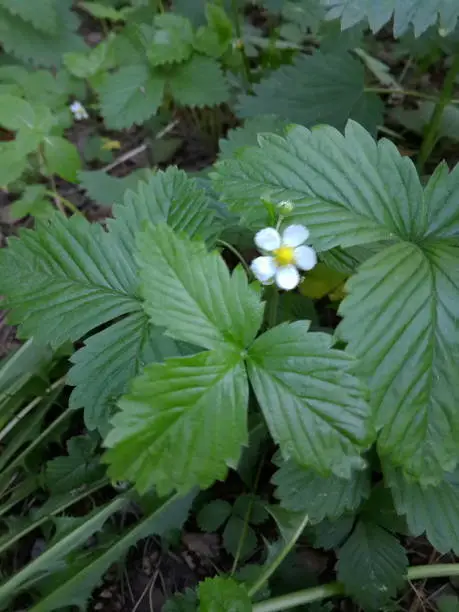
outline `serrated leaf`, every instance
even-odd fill
[[[48,171],[52,174],[56,174],[70,182],[77,182],[77,178],[78,172],[81,168],[81,159],[78,151],[75,145],[64,138],[57,136],[47,136],[44,141],[43,151],[46,161]]]
[[[145,365],[153,362],[162,361],[166,358],[180,354],[177,344],[171,339],[164,336],[159,329],[150,324],[145,314],[141,312],[135,312],[86,340],[84,347],[79,349],[71,358],[73,365],[68,374],[67,382],[76,387],[71,393],[69,406],[74,409],[85,407],[85,423],[89,430],[98,429],[106,433],[109,427],[109,419],[114,411],[116,400],[127,391],[129,382],[140,372]]]
[[[210,533],[214,532],[219,529],[222,525],[230,516],[232,509],[230,504],[226,501],[221,499],[217,499],[212,501],[204,506],[198,513],[196,518],[199,528],[203,531]]]
[[[110,6],[107,6],[98,2],[86,1],[82,1],[84,2],[79,2],[78,7],[87,12],[94,17],[98,19],[105,19],[116,22],[122,22],[126,20],[126,16],[124,12],[116,9]]]
[[[127,191],[121,204],[121,198],[115,199],[114,214],[117,218],[116,228],[109,222],[110,229],[115,232],[120,232],[122,239],[130,250],[135,248],[137,234],[143,227],[147,220],[154,224],[165,223],[178,232],[182,232],[191,238],[195,237],[203,240],[207,240],[214,236],[218,227],[214,212],[211,208],[211,200],[203,189],[199,187],[196,180],[188,177],[184,171],[170,165],[164,172],[160,171],[150,176],[147,180],[140,182],[131,190]]]
[[[0,96],[0,124],[9,130],[32,129],[36,121],[33,107],[25,100],[19,97],[6,94]]]
[[[346,353],[332,349],[330,336],[322,333],[308,333],[309,322],[299,321],[291,324],[285,323],[270,330],[255,340],[249,351],[249,376],[272,436],[279,445],[283,456],[286,460],[292,458],[300,464],[328,477],[332,472],[337,476],[349,478],[353,468],[362,468],[361,452],[371,443],[373,435],[370,419],[371,411],[365,400],[366,393],[362,383],[350,373],[356,364]]]
[[[0,142],[0,187],[5,188],[10,184],[19,179],[28,166],[27,159],[23,151],[19,150],[16,141],[10,142]]]
[[[252,608],[251,600],[245,587],[234,580],[230,578],[217,577],[215,578],[208,578],[199,584],[198,592],[200,601],[199,612],[251,612]]]
[[[417,37],[440,20],[440,25],[447,32],[454,30],[459,14],[459,6],[455,0],[386,0],[382,2],[375,2],[371,0],[322,0],[322,4],[328,9],[327,18],[332,19],[340,18],[343,30],[367,18],[372,32],[377,32],[393,17],[394,36],[398,37],[403,34],[412,26]]]
[[[108,38],[85,53],[80,52],[68,53],[64,54],[63,59],[64,64],[71,74],[79,78],[86,79],[95,75],[101,70],[110,68],[114,66],[113,39]]]
[[[249,526],[245,527],[245,520],[239,516],[232,515],[227,523],[223,532],[223,544],[226,551],[231,555],[235,557],[239,549],[242,536],[244,535],[244,539],[239,553],[242,560],[251,555],[257,547],[257,539],[253,529]]]
[[[238,113],[241,117],[249,117],[261,114],[274,114],[283,119],[310,127],[320,124],[328,124],[342,130],[350,117],[361,123],[371,132],[375,134],[377,125],[382,122],[383,105],[375,95],[364,92],[364,67],[359,61],[344,53],[327,54],[317,51],[314,55],[298,57],[292,66],[283,66],[259,84],[254,85],[254,96],[243,95],[239,100]],[[362,112],[362,103],[366,100],[372,104],[373,113]]]
[[[387,462],[384,466],[384,473],[391,490],[397,512],[405,516],[410,531],[413,536],[418,536],[425,532],[426,536],[434,547],[443,553],[453,550],[456,554],[459,553],[459,517],[457,511],[459,500],[459,470],[449,473],[445,473],[442,482],[435,486],[424,486],[420,484],[406,479],[400,470],[392,467]]]
[[[346,514],[333,521],[326,519],[311,527],[310,531],[314,548],[322,548],[326,550],[331,550],[340,546],[351,532],[355,522],[355,514]]]
[[[19,17],[25,21],[30,22],[36,29],[41,30],[46,33],[54,33],[57,27],[56,0],[41,0],[39,9],[32,3],[28,0],[0,0],[0,5],[9,11],[10,13]]]
[[[149,62],[154,66],[178,62],[182,62],[190,57],[192,52],[193,33],[190,21],[181,15],[166,12],[155,16],[153,29],[143,27],[143,31],[146,39],[147,55]]]
[[[131,393],[120,401],[121,411],[113,419],[114,428],[105,440],[105,445],[110,448],[106,455],[106,461],[110,463],[109,474],[116,479],[135,481],[137,489],[145,492],[155,484],[160,496],[173,489],[184,491],[196,485],[206,488],[216,480],[225,478],[228,466],[236,467],[242,445],[247,443],[247,422],[248,382],[240,355],[226,348],[219,351],[201,353],[191,357],[171,359],[162,364],[154,364],[146,368],[144,374],[134,382]]]
[[[80,184],[86,191],[89,197],[99,204],[107,206],[112,206],[118,202],[122,202],[126,193],[130,190],[136,190],[142,178],[142,171],[138,172],[134,172],[122,178],[115,177],[108,174],[102,170],[94,171],[82,171],[78,173],[78,179]]]
[[[325,10],[321,5],[320,0],[291,0],[287,2],[283,2],[282,13],[283,18],[287,21],[290,21],[299,27],[302,32],[310,32],[314,34],[318,32],[321,23],[325,16]]]
[[[453,364],[458,353],[459,341],[456,322],[459,315],[459,247],[446,241],[424,241],[422,248],[416,244],[405,242],[388,247],[365,262],[354,277],[345,285],[348,295],[342,303],[339,312],[344,318],[338,329],[339,336],[348,341],[348,351],[360,358],[359,372],[370,383],[377,427],[380,431],[378,440],[379,452],[404,469],[406,473],[426,482],[441,480],[443,470],[452,470],[457,462],[457,440],[459,433],[459,421],[456,408],[459,401],[459,385]]]
[[[245,272],[239,267],[231,274],[221,256],[215,252],[207,252],[203,243],[177,236],[167,225],[162,224],[155,227],[149,226],[138,237],[141,292],[145,300],[144,307],[153,324],[167,328],[167,334],[174,338],[210,349],[233,345],[242,350],[252,341],[261,325],[264,307],[257,289],[249,285]]]
[[[197,491],[192,491],[184,497],[174,496],[166,500],[157,501],[153,508],[139,521],[132,528],[121,534],[117,533],[110,543],[99,550],[82,552],[81,557],[68,560],[68,567],[61,573],[55,574],[53,588],[36,604],[30,608],[30,612],[48,612],[70,606],[78,606],[80,610],[86,608],[86,604],[94,588],[100,581],[103,575],[114,563],[118,563],[129,550],[133,546],[140,540],[155,535],[162,535],[171,529],[181,528],[186,519]],[[81,544],[85,543],[83,538]]]
[[[422,101],[418,103],[418,108],[414,110],[409,110],[398,107],[391,112],[391,117],[408,129],[422,136],[424,133],[425,127],[429,124],[435,108],[435,103],[428,101]],[[459,109],[455,106],[451,104],[445,107],[442,115],[440,124],[438,128],[438,137],[452,140],[459,141]]]
[[[196,612],[198,603],[197,595],[196,592],[191,589],[187,589],[184,594],[178,593],[166,601],[163,607],[163,612]]]
[[[217,61],[213,58],[195,55],[190,60],[176,66],[168,75],[168,83],[173,98],[176,103],[183,106],[201,107],[219,105],[229,100],[229,89],[227,81]]]
[[[139,310],[139,301],[134,297],[135,279],[132,260],[110,234],[106,233],[100,225],[90,223],[78,216],[67,219],[57,212],[48,223],[38,224],[35,231],[25,230],[20,233],[20,238],[11,239],[8,248],[0,251],[0,293],[7,297],[4,307],[11,309],[10,322],[21,324],[20,331],[23,336],[34,336],[58,348],[67,339],[76,340],[95,327],[122,315]],[[110,262],[114,260],[118,263],[115,267]]]
[[[128,128],[135,124],[140,125],[155,114],[162,102],[165,84],[164,77],[149,70],[146,66],[139,64],[120,68],[117,72],[107,75],[103,82],[97,89],[100,99],[101,109],[107,128],[118,129]]]
[[[226,51],[231,43],[233,36],[233,24],[222,7],[214,4],[207,3],[205,9],[208,25],[200,27],[197,31],[193,43],[194,48],[202,53],[218,58]]]
[[[69,439],[67,443],[68,456],[60,456],[47,462],[45,474],[46,483],[52,494],[64,493],[77,488],[82,485],[88,485],[92,482],[102,477],[105,471],[104,466],[101,466],[95,451],[97,444],[97,440],[88,436],[76,436]]]
[[[368,470],[354,471],[348,480],[332,475],[326,479],[312,471],[301,467],[292,460],[285,462],[281,462],[280,468],[273,477],[272,481],[276,488],[275,494],[283,507],[290,511],[307,513],[311,523],[318,523],[326,518],[337,519],[346,512],[357,509],[364,499],[370,495],[370,475]]]
[[[347,594],[351,595],[365,610],[379,610],[391,597],[395,596],[399,587],[403,585],[408,562],[405,551],[396,538],[381,527],[371,522],[359,521],[348,539],[339,551],[337,568],[338,578],[344,585]]]
[[[318,250],[327,250],[336,246],[347,247],[392,239],[396,236],[409,240],[423,231],[425,218],[421,209],[422,189],[413,164],[407,157],[402,158],[394,145],[384,138],[376,143],[364,129],[352,121],[348,121],[344,137],[331,127],[321,126],[309,131],[299,126],[292,127],[285,138],[272,135],[259,137],[259,148],[247,148],[239,152],[236,159],[219,162],[216,167],[215,187],[234,212],[241,213],[248,224],[263,228],[267,223],[266,207],[260,198],[266,197],[275,202],[290,199],[295,206],[288,221],[302,223],[310,229],[312,242]],[[395,170],[399,180],[393,179]]]
[[[271,133],[284,135],[288,126],[288,122],[274,115],[260,115],[246,120],[243,126],[230,130],[224,139],[219,139],[219,149],[220,147],[219,159],[228,159],[234,156],[239,149],[249,146],[256,146],[258,143],[258,135],[261,133]]]
[[[79,20],[76,14],[71,10],[72,0],[59,0],[55,4],[57,22],[54,36],[37,29],[30,23],[0,7],[0,39],[5,51],[26,62],[34,64],[52,67],[61,65],[63,53],[84,50],[86,46],[82,37],[75,33],[79,25]],[[23,2],[29,4],[27,0]]]

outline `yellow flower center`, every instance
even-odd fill
[[[275,258],[279,266],[284,266],[293,263],[294,259],[294,248],[292,247],[282,246],[274,251]]]

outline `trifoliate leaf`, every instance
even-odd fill
[[[409,530],[413,536],[419,536],[424,532],[434,548],[443,553],[453,550],[456,554],[459,553],[459,517],[457,511],[459,500],[459,471],[444,474],[442,482],[435,486],[423,486],[418,483],[405,479],[401,471],[385,463],[384,472],[392,493],[396,509],[399,514],[405,515]]]
[[[98,429],[107,433],[109,426],[109,419],[113,414],[116,400],[127,391],[128,384],[147,364],[180,354],[180,350],[175,342],[162,334],[160,330],[150,324],[146,315],[141,312],[136,312],[117,322],[106,329],[95,334],[85,341],[85,346],[77,351],[71,358],[73,365],[68,375],[68,383],[75,386],[70,398],[70,407],[74,409],[85,407],[85,423],[88,429]]]
[[[196,517],[199,528],[203,531],[211,533],[219,529],[222,525],[229,517],[232,511],[231,505],[227,501],[220,499],[216,499],[205,505],[199,512]]]
[[[46,33],[52,34],[56,32],[57,24],[56,0],[42,0],[38,11],[35,4],[27,0],[0,0],[0,6],[6,9],[12,14],[33,25],[33,27]]]
[[[284,323],[270,330],[257,339],[249,349],[249,373],[251,382],[273,438],[279,445],[285,460],[292,458],[301,465],[328,477],[331,473],[344,478],[350,478],[353,468],[361,468],[363,463],[360,454],[371,442],[373,435],[370,423],[371,411],[365,400],[365,388],[350,372],[355,366],[354,361],[344,352],[332,349],[330,336],[322,333],[308,333],[309,322],[299,321],[291,324]]]
[[[225,479],[228,466],[236,467],[242,445],[247,443],[247,418],[248,384],[244,366],[238,352],[227,348],[218,351],[201,353],[190,357],[170,359],[163,364],[154,364],[146,368],[144,374],[134,382],[131,393],[120,401],[121,410],[113,419],[114,428],[105,440],[105,445],[110,448],[106,455],[106,461],[110,463],[109,474],[116,479],[134,481],[139,491],[146,491],[155,485],[161,496],[172,490],[185,491],[196,485],[207,489],[216,479]]]
[[[76,340],[97,326],[122,315],[139,309],[139,303],[135,296],[135,273],[132,259],[100,225],[88,223],[83,217],[77,216],[67,219],[57,212],[48,223],[38,224],[35,231],[25,230],[20,233],[20,238],[11,238],[8,248],[0,250],[0,293],[6,296],[4,307],[11,309],[10,322],[19,324],[22,336],[34,336],[58,348],[66,339]]]
[[[418,244],[403,242],[390,246],[366,261],[346,285],[347,296],[342,303],[339,311],[343,319],[338,329],[339,336],[348,342],[348,351],[359,358],[359,372],[369,383],[379,436],[379,452],[410,475],[427,483],[437,482],[442,478],[443,470],[452,470],[457,462],[459,427],[456,408],[459,402],[459,385],[454,366],[459,347],[459,336],[456,322],[459,315],[459,247],[446,240],[440,241],[433,238]],[[437,216],[433,223],[440,225],[444,219]],[[419,222],[413,217],[413,226]]]
[[[52,174],[56,174],[70,182],[77,182],[77,178],[78,172],[81,168],[81,159],[78,151],[74,144],[70,142],[66,139],[59,136],[47,136],[44,141],[43,153],[46,161],[48,171]]]
[[[102,84],[97,88],[100,98],[101,109],[107,128],[118,129],[128,128],[135,124],[140,125],[155,114],[162,102],[165,83],[164,78],[157,73],[153,73],[145,65],[132,65],[121,68],[115,73],[106,76]]]
[[[285,134],[288,122],[274,115],[256,116],[245,121],[243,126],[230,130],[224,139],[220,139],[219,144],[220,151],[219,155],[219,159],[228,159],[234,156],[239,149],[250,146],[256,146],[258,143],[258,135],[261,133],[272,133],[281,135]]]
[[[176,103],[183,106],[190,106],[197,107],[212,106],[224,103],[229,100],[229,89],[227,81],[217,61],[209,57],[194,55],[189,61],[178,65],[168,74],[168,83],[173,98]]]
[[[92,438],[88,436],[76,436],[69,439],[67,443],[68,455],[58,457],[47,462],[45,472],[46,484],[53,494],[64,493],[76,488],[84,484],[87,485],[103,476],[105,471],[105,467],[101,465],[95,452],[97,444],[97,438]]]
[[[355,510],[370,493],[370,476],[368,470],[353,471],[350,479],[346,480],[333,475],[327,478],[322,477],[310,470],[301,467],[292,460],[285,462],[281,462],[280,468],[275,474],[272,481],[276,488],[276,496],[280,501],[282,506],[290,511],[307,513],[311,523],[317,523],[326,518],[337,519],[347,511]]]
[[[232,345],[244,349],[254,338],[262,322],[264,306],[260,299],[258,290],[249,285],[245,272],[239,267],[231,274],[222,257],[215,252],[207,253],[203,243],[177,236],[167,225],[148,226],[139,236],[138,242],[139,248],[138,260],[140,265],[141,292],[145,300],[144,307],[153,324],[167,328],[167,335],[194,345],[212,349]]]
[[[85,49],[84,39],[76,33],[79,25],[79,20],[75,12],[71,10],[73,0],[57,0],[54,5],[57,19],[55,34],[51,35],[38,29],[28,22],[0,7],[0,41],[5,51],[24,61],[34,64],[52,67],[61,65],[63,54],[67,52],[80,51]],[[27,4],[29,9],[32,5],[27,0],[23,0],[23,5]],[[36,13],[36,7],[33,5]]]
[[[199,612],[251,612],[252,608],[252,604],[247,591],[243,585],[230,578],[217,577],[215,578],[208,578],[204,581],[200,583],[198,591],[200,603]]]
[[[39,602],[30,608],[30,612],[49,612],[71,606],[76,606],[80,609],[85,609],[92,592],[101,580],[106,571],[114,564],[119,562],[139,540],[156,535],[160,536],[173,529],[180,529],[186,520],[196,492],[194,491],[182,497],[176,495],[165,500],[157,500],[152,509],[129,529],[116,535],[111,542],[94,549],[84,550],[66,560],[66,567],[63,571],[55,573],[52,587]],[[88,540],[76,531],[75,535],[80,537],[80,546]]]
[[[327,250],[336,246],[348,247],[362,244],[389,240],[397,235],[409,240],[413,232],[422,233],[422,189],[413,164],[407,157],[403,158],[393,144],[383,139],[377,144],[362,127],[350,120],[343,137],[333,128],[321,126],[309,131],[299,126],[292,127],[285,138],[273,135],[259,136],[259,148],[246,148],[239,152],[236,159],[220,161],[217,165],[215,187],[234,212],[242,214],[246,222],[256,227],[264,227],[267,223],[267,213],[265,205],[260,198],[265,197],[275,202],[290,199],[294,206],[288,222],[300,222],[310,228],[312,243],[320,250]],[[396,168],[399,181],[392,179]],[[410,227],[413,222],[415,230]]]
[[[373,32],[379,31],[393,17],[395,38],[401,36],[412,26],[417,37],[439,21],[442,28],[447,32],[454,30],[459,14],[459,6],[455,0],[438,0],[434,2],[430,0],[387,0],[383,2],[375,2],[371,0],[322,0],[322,4],[328,9],[327,18],[332,19],[340,18],[343,30],[367,18]]]
[[[181,62],[188,59],[192,54],[193,33],[190,21],[181,15],[166,12],[156,15],[153,28],[142,28],[147,48],[147,57],[152,66]]]
[[[361,123],[371,132],[375,134],[377,125],[381,123],[383,106],[375,94],[364,93],[364,66],[347,53],[327,54],[317,51],[313,56],[300,56],[293,65],[280,68],[259,84],[254,85],[254,96],[243,95],[239,100],[238,113],[241,117],[249,117],[261,114],[274,114],[283,119],[310,127],[320,124],[328,124],[342,130],[348,119],[352,118]],[[372,113],[362,112],[362,103],[366,100],[371,103]]]
[[[123,242],[129,245],[129,249],[134,249],[138,232],[142,229],[147,220],[154,224],[165,223],[178,232],[184,233],[191,238],[197,238],[207,240],[213,237],[218,229],[218,224],[211,206],[211,201],[204,190],[198,186],[197,181],[188,177],[184,171],[170,165],[164,172],[160,171],[151,176],[148,180],[139,182],[130,190],[125,193],[124,199],[117,198],[112,201],[117,202],[114,207],[114,214],[118,221],[114,224],[109,220],[109,226],[113,232],[120,232]]]
[[[339,551],[337,568],[338,578],[344,585],[346,593],[350,595],[366,610],[380,610],[391,597],[395,596],[399,587],[403,585],[408,564],[408,560],[404,549],[395,537],[381,527],[374,523],[360,520],[346,542]]]

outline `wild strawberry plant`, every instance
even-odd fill
[[[0,553],[11,556],[16,542],[39,528],[47,535],[47,548],[0,583],[0,609],[15,605],[15,597],[34,591],[32,612],[85,606],[104,573],[141,539],[156,534],[171,542],[190,514],[203,532],[222,532],[223,546],[232,559],[227,571],[168,601],[164,610],[281,610],[335,596],[349,596],[364,610],[386,609],[407,579],[459,575],[457,564],[412,567],[402,538],[424,534],[439,553],[459,552],[459,385],[456,369],[459,341],[459,174],[443,161],[423,176],[433,148],[449,127],[444,117],[455,117],[453,91],[459,68],[456,45],[458,9],[453,1],[265,0],[250,10],[268,12],[269,41],[261,28],[243,23],[237,2],[175,3],[132,1],[79,2],[77,13],[68,2],[45,1],[39,16],[22,2],[0,0],[0,40],[5,50],[24,62],[55,67],[54,74],[12,64],[0,67],[0,123],[6,135],[0,146],[0,184],[23,196],[15,202],[17,218],[31,213],[37,220],[34,229],[21,229],[0,252],[0,296],[25,345],[0,367],[0,442],[7,441],[0,465],[0,516],[6,515]],[[151,127],[152,120],[206,117],[213,130],[221,103],[246,122],[220,142],[217,162],[195,179],[173,165],[117,178],[102,170],[85,170],[68,129],[74,123],[88,127],[98,116],[106,131]],[[426,126],[416,165],[390,139],[376,137],[384,122],[381,93],[417,97],[394,80],[386,66],[362,48],[365,28],[403,38],[413,58],[429,58],[433,48],[452,53],[438,100],[426,93],[418,111]],[[337,582],[276,596],[272,581],[304,537],[315,548],[335,551]],[[113,204],[111,217],[103,223],[91,223],[81,212],[69,217],[70,201],[60,196],[54,177],[79,185],[103,204]],[[85,423],[67,439],[63,456],[49,458],[45,451],[80,408]],[[104,35],[89,47],[76,33],[77,20],[89,15]],[[215,498],[216,484],[236,475],[246,488],[230,499]],[[334,324],[326,325],[307,296],[327,300]],[[113,533],[113,518],[141,508],[141,518]],[[117,149],[119,133],[103,133],[96,148]],[[72,388],[66,411],[59,410],[65,384]],[[47,500],[28,511],[28,496]],[[304,37],[312,36],[314,47],[304,54]],[[26,520],[15,521],[18,507],[26,508]],[[78,503],[94,502],[80,517]]]

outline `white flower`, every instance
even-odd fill
[[[70,109],[76,120],[83,120],[88,119],[89,115],[84,107],[79,101],[75,101],[70,105]]]
[[[284,230],[282,235],[274,228],[270,227],[260,230],[255,236],[255,244],[261,251],[272,254],[258,257],[252,261],[251,268],[256,278],[265,285],[275,282],[280,289],[287,290],[292,290],[300,283],[300,270],[310,270],[317,264],[317,255],[312,247],[304,245],[309,236],[309,232],[304,225],[290,225]]]

